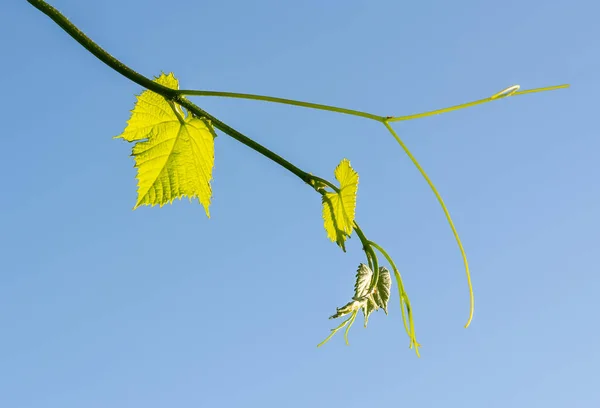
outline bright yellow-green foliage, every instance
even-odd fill
[[[351,168],[349,160],[343,159],[337,167],[335,171],[335,177],[340,184],[340,189],[339,193],[333,192],[327,192],[322,197],[324,226],[328,236],[333,242],[336,242],[345,252],[345,239],[351,235],[354,225],[357,192],[358,186],[358,173]]]
[[[214,162],[214,131],[207,121],[184,112],[180,106],[168,101],[162,96],[147,90],[139,95],[131,116],[123,133],[118,137],[134,143],[133,154],[137,170],[138,188],[138,196],[135,208],[141,205],[163,205],[181,197],[197,198],[204,207],[208,217],[212,192],[210,184]],[[154,81],[169,88],[178,89],[178,80],[171,74],[162,74]]]

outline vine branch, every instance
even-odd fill
[[[474,307],[474,297],[467,258],[457,231],[443,200],[431,180],[390,124],[394,122],[416,119],[461,109],[489,102],[507,97],[560,89],[570,87],[567,84],[519,91],[519,85],[514,85],[486,98],[441,109],[416,114],[401,116],[382,116],[357,110],[276,97],[243,93],[194,90],[179,90],[166,87],[135,71],[111,55],[88,37],[55,8],[42,0],[26,0],[32,5],[46,15],[82,46],[112,69],[139,85],[166,98],[180,121],[184,120],[177,111],[177,105],[184,108],[192,115],[207,121],[215,128],[283,167],[311,186],[322,195],[327,194],[322,186],[327,186],[337,193],[341,190],[329,181],[306,172],[272,151],[233,128],[191,102],[186,96],[210,96],[257,100],[328,111],[365,118],[382,123],[405,152],[424,178],[435,195],[444,212],[460,250],[464,264],[469,288],[470,302],[470,312],[465,328],[472,322]],[[383,254],[393,268],[398,283],[402,313],[405,326],[411,340],[411,346],[415,345],[418,355],[418,344],[415,339],[410,304],[403,287],[400,275],[391,258],[380,246],[368,240],[355,221],[353,228],[362,243],[367,259],[373,271],[373,278],[370,285],[370,291],[376,286],[379,275],[378,262],[374,248]],[[334,332],[349,324],[346,332],[355,320],[351,317],[336,328]],[[408,326],[405,317],[405,306],[408,317]]]

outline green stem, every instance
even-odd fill
[[[331,333],[327,336],[328,337],[316,346],[320,347],[328,342],[337,332],[338,331],[348,324],[353,317],[355,315],[353,314],[348,317],[348,318],[335,328],[331,329]]]
[[[171,98],[177,95],[176,90],[161,85],[147,78],[125,65],[108,53],[89,38],[56,9],[44,1],[40,0],[26,0],[32,5],[50,18],[74,39],[96,57],[110,67],[124,76],[136,83],[150,90],[169,98]]]
[[[174,103],[175,102],[169,101],[168,102],[168,103],[171,108],[173,112],[176,116],[180,124],[183,125],[185,124],[184,118],[180,112],[181,109],[178,110],[178,109]]]
[[[399,144],[426,181],[435,195],[443,210],[447,220],[450,226],[461,253],[465,269],[468,284],[470,299],[470,308],[469,317],[467,322],[465,328],[469,326],[472,320],[474,311],[474,297],[468,262],[465,251],[457,231],[455,227],[449,212],[441,196],[433,183],[427,174],[405,144],[386,120],[384,124],[388,130],[393,136]]]
[[[353,228],[360,240],[368,260],[372,260],[373,265],[368,265],[372,268],[373,276],[367,293],[371,293],[377,284],[379,277],[379,268],[377,255],[371,246],[369,241],[366,237],[362,230],[355,221]]]
[[[369,268],[372,270],[374,269],[374,265],[373,263],[371,254],[368,252],[366,252],[366,255],[368,263]]]
[[[404,287],[401,275],[392,258],[384,249],[373,241],[369,241],[369,244],[383,254],[386,259],[392,268],[397,282],[401,312],[402,314],[403,324],[406,332],[410,339],[410,347],[415,347],[415,351],[418,357],[419,355],[418,347],[420,346],[416,339],[416,337],[410,301]],[[406,305],[406,311],[404,310]]]
[[[356,116],[365,118],[381,122],[385,120],[385,117],[361,111],[326,105],[288,99],[276,97],[260,95],[241,93],[214,91],[190,90],[180,90],[177,92],[181,95],[200,96],[211,96],[232,98],[256,100],[291,105],[314,109],[334,112]]]
[[[436,115],[448,112],[466,108],[489,102],[507,97],[554,90],[567,88],[571,85],[565,84],[553,86],[520,91],[515,91],[519,87],[516,85],[499,92],[490,97],[466,103],[431,111],[416,114],[394,117],[389,117],[385,120],[388,122],[404,121]]]
[[[208,120],[216,128],[285,168],[307,183],[315,178],[275,153],[239,132],[200,108],[184,97],[178,94],[176,90],[161,85],[147,78],[133,70],[115,58],[103,49],[76,27],[63,15],[58,10],[41,0],[26,0],[31,4],[49,17],[74,39],[95,56],[113,69],[134,82],[164,97],[169,101],[174,102],[185,108],[194,115]],[[326,185],[333,186],[333,184],[320,178]]]
[[[348,347],[349,343],[349,338],[348,340],[349,331],[352,326],[353,325],[357,315],[358,315],[358,310],[357,310],[352,313],[352,314],[347,326],[346,327],[344,335],[345,343]]]
[[[400,116],[391,116],[385,117],[361,111],[321,104],[276,97],[252,94],[217,91],[189,90],[181,90],[177,91],[180,95],[201,96],[209,96],[256,100],[297,106],[346,114],[365,118],[381,122],[391,122],[411,120],[440,114],[470,107],[511,96],[515,96],[567,88],[571,85],[563,84],[562,85],[552,86],[519,91],[519,85],[515,85],[505,89],[487,98],[435,110],[415,114]]]
[[[311,173],[310,177],[316,182],[319,182],[326,185],[331,188],[334,192],[339,193],[340,191],[339,187],[327,180],[313,175]]]

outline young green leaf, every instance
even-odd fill
[[[379,274],[377,284],[371,293],[365,293],[366,298],[362,305],[362,309],[365,319],[364,326],[367,327],[369,315],[374,311],[377,311],[380,307],[387,315],[387,305],[389,301],[391,289],[391,276],[389,270],[384,267],[379,267]]]
[[[362,309],[365,319],[364,327],[367,327],[369,317],[372,312],[382,308],[387,313],[387,305],[390,297],[391,281],[390,271],[383,267],[379,267],[379,274],[376,286],[370,291],[371,284],[374,278],[374,274],[370,267],[361,263],[357,269],[354,296],[352,300],[343,306],[336,309],[336,313],[329,318],[334,319],[350,314],[352,316],[341,325],[331,331],[333,332],[318,346],[326,343],[335,333],[347,324],[345,335],[346,343],[349,329],[354,321],[357,313]]]
[[[147,89],[139,95],[131,116],[123,133],[117,137],[122,138],[129,142],[135,142],[133,153],[138,171],[138,197],[134,209],[141,205],[163,205],[181,197],[197,198],[204,207],[207,215],[210,216],[209,207],[212,193],[210,184],[214,162],[214,131],[208,121],[183,112],[180,106],[168,101],[163,97]],[[178,81],[171,72],[169,75],[163,73],[154,81],[171,89],[178,89]]]
[[[367,295],[368,290],[372,280],[373,274],[372,270],[366,265],[361,263],[357,269],[355,287],[354,285],[355,291],[354,299],[359,299]]]
[[[389,301],[390,297],[391,287],[391,277],[390,273],[388,269],[384,267],[379,267],[379,276],[376,288],[375,289],[373,295],[374,300],[377,306],[383,309],[387,315],[387,305]]]
[[[362,308],[366,307],[367,303],[366,302],[370,299],[377,309],[377,305],[373,299],[368,292],[373,276],[373,271],[366,265],[361,263],[357,270],[356,277],[356,281],[354,286],[355,292],[353,299],[345,305],[337,309],[335,314],[330,317],[331,320],[345,315],[352,312],[357,311]]]
[[[351,168],[349,160],[343,159],[337,167],[335,171],[335,176],[340,184],[340,188],[339,192],[328,192],[324,194],[322,199],[324,226],[328,236],[332,241],[337,243],[345,253],[345,241],[352,233],[355,216],[356,200],[358,185],[358,173]]]

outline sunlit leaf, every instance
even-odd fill
[[[333,192],[327,192],[322,197],[324,226],[328,236],[333,242],[336,242],[345,252],[345,240],[351,235],[353,228],[355,216],[356,200],[358,185],[358,173],[353,170],[348,159],[343,159],[337,167],[335,171],[335,176],[340,184],[340,189],[339,193]]]
[[[181,197],[197,198],[209,216],[209,207],[212,194],[210,185],[214,163],[214,131],[208,121],[185,113],[180,106],[172,103],[154,92],[148,90],[140,93],[124,132],[118,137],[134,143],[133,154],[138,172],[138,197],[134,208],[143,205],[163,205]],[[163,74],[154,81],[170,88],[178,90],[178,80],[171,74]]]

